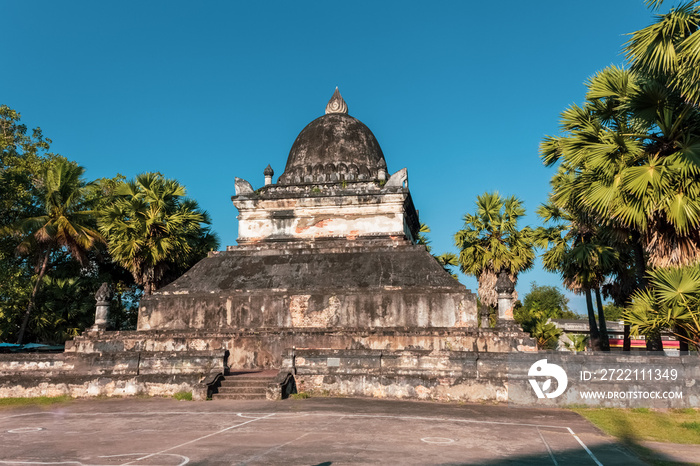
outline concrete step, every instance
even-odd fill
[[[254,380],[256,381],[248,380],[233,380],[224,378],[221,382],[221,386],[232,387],[266,387],[270,383],[274,382],[274,379],[264,380]]]
[[[274,371],[261,371],[259,372],[253,372],[235,373],[225,376],[221,382],[216,393],[211,397],[215,399],[246,400],[257,400],[266,399],[266,391],[269,384],[274,382]]]
[[[226,387],[222,386],[218,388],[218,393],[222,394],[226,393],[228,394],[232,393],[249,394],[254,394],[259,393],[266,394],[266,387]]]
[[[220,400],[224,399],[229,400],[262,400],[266,399],[266,394],[258,394],[224,393],[216,393],[212,395],[212,399],[216,400]]]

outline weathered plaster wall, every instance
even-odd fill
[[[443,327],[476,328],[476,297],[446,272],[423,247],[406,244],[385,243],[378,245],[331,246],[317,247],[304,244],[259,248],[250,246],[211,255],[201,261],[179,279],[151,295],[142,298],[138,324],[138,330],[165,329],[317,328],[387,328],[410,327],[420,328]]]
[[[272,199],[237,201],[239,212],[239,244],[269,240],[313,240],[321,238],[355,238],[369,236],[391,236],[404,237],[404,231],[411,231],[405,226],[406,222],[404,210],[406,194],[398,194],[354,196],[324,196],[320,194],[316,197],[281,199]]]
[[[238,211],[239,228],[238,243],[243,244],[265,241],[289,241],[343,238],[353,240],[357,238],[379,236],[405,238],[412,242],[419,227],[417,216],[408,189],[401,187],[381,187],[375,182],[354,182],[345,187],[339,184],[317,184],[310,186],[267,186],[256,192],[238,195],[231,198]]]
[[[295,367],[297,390],[319,394],[389,398],[427,399],[445,401],[507,401],[507,380],[505,365],[506,354],[492,353],[488,354],[458,351],[429,351],[411,350],[394,352],[377,350],[341,350],[337,351],[297,349],[293,354],[289,353],[285,361],[286,367]]]
[[[303,329],[268,329],[225,331],[160,331],[104,332],[84,335],[73,340],[72,345],[66,348],[67,352],[91,354],[129,352],[172,352],[207,351],[223,353],[229,350],[228,365],[233,368],[282,368],[282,358],[288,348],[357,349],[395,351],[408,350],[486,352],[500,352],[535,351],[534,341],[522,332],[479,331],[454,328],[412,329],[316,329]]]
[[[402,398],[446,401],[495,402],[509,402],[515,406],[522,405],[566,406],[582,403],[580,391],[594,391],[665,390],[672,386],[684,393],[682,398],[645,400],[647,406],[652,405],[666,408],[696,406],[700,403],[700,389],[697,384],[700,373],[697,356],[672,357],[648,355],[627,355],[620,353],[597,354],[493,353],[454,351],[411,351],[297,349],[286,354],[284,366],[296,372],[296,389],[314,394],[342,396],[364,396],[382,398]],[[594,379],[584,382],[577,377],[581,370],[592,367],[661,367],[662,371],[674,369],[680,374],[677,384],[643,381],[631,382]],[[568,389],[560,397],[538,400],[530,389],[528,372],[533,362],[550,357],[570,373]],[[635,407],[641,401],[631,397],[626,399],[590,399],[592,406]]]
[[[138,330],[161,329],[193,329],[216,328],[227,329],[250,328],[314,328],[449,327],[476,327],[476,304],[474,295],[463,293],[437,292],[427,289],[395,290],[389,289],[368,291],[356,290],[330,289],[324,292],[274,291],[262,292],[210,293],[164,294],[154,295],[143,302],[139,313]]]
[[[192,391],[194,387],[210,374],[224,372],[224,351],[214,351],[162,352],[130,351],[85,353],[69,352],[57,354],[0,354],[0,397],[24,397],[68,395],[74,397],[101,396],[149,395],[154,396],[171,395],[179,391]]]

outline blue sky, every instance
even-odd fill
[[[648,25],[653,19],[641,0],[446,2],[372,1],[335,2],[133,1],[0,1],[0,15],[3,19],[3,71],[0,75],[0,102],[18,110],[28,127],[40,126],[53,142],[51,149],[85,166],[87,179],[158,171],[183,183],[192,197],[211,214],[223,246],[235,244],[238,214],[230,202],[235,175],[261,187],[264,167],[271,163],[276,177],[282,174],[291,143],[306,124],[321,114],[337,85],[349,106],[349,113],[369,126],[382,146],[390,173],[407,166],[411,192],[422,221],[430,225],[434,252],[455,251],[452,236],[462,226],[464,213],[473,211],[476,196],[488,190],[521,197],[529,213],[523,224],[539,225],[534,209],[546,199],[553,170],[541,166],[537,146],[544,135],[557,133],[560,111],[584,100],[584,80],[605,66],[625,64],[621,51],[627,33]],[[520,277],[518,291],[523,297],[532,283],[562,286],[558,276],[544,272],[538,265]],[[584,300],[572,297],[571,306],[583,313]],[[476,291],[476,279],[462,276],[461,281]]]

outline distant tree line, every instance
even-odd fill
[[[135,329],[139,299],[143,293],[150,293],[176,278],[218,245],[218,238],[210,229],[208,215],[192,200],[185,197],[185,187],[157,173],[143,173],[128,181],[121,175],[87,182],[83,177],[84,169],[74,162],[50,151],[51,140],[47,139],[39,128],[29,131],[18,112],[2,104],[0,114],[0,341],[61,343],[77,335],[94,322],[95,293],[104,281],[111,285],[114,297],[111,304],[110,323],[113,329]]]

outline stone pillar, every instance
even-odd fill
[[[96,331],[102,331],[106,330],[109,316],[109,308],[112,297],[112,293],[109,286],[105,281],[98,290],[95,296],[96,302],[96,307],[95,322],[91,330]]]
[[[499,323],[509,324],[513,322],[513,293],[515,289],[513,281],[510,278],[508,272],[502,270],[498,275],[495,288],[498,295],[498,317]]]

